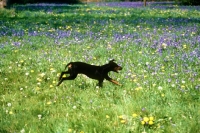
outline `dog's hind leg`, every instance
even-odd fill
[[[72,74],[74,75],[70,75],[69,77],[61,77],[61,79],[60,79],[58,84],[56,85],[58,86],[65,80],[74,80],[77,76],[79,74]]]

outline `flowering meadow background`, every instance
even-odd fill
[[[102,133],[108,132],[113,133],[131,133],[198,133],[200,121],[199,95],[200,89],[200,7],[180,6],[171,4],[155,3],[148,3],[148,7],[143,7],[142,3],[119,2],[117,3],[96,3],[85,5],[42,4],[20,5],[16,5],[10,9],[0,9],[0,114],[0,133],[51,133],[65,133],[69,132],[76,133],[89,133],[93,132]],[[90,79],[85,76],[81,75],[73,81],[65,81],[58,88],[56,86],[60,72],[63,71],[66,64],[71,61],[82,61],[93,64],[100,65],[107,63],[111,59],[115,59],[117,63],[121,65],[123,69],[119,74],[110,72],[110,76],[120,82],[123,86],[117,86],[105,80],[103,89],[96,87],[97,81]]]

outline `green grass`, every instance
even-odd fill
[[[40,133],[65,133],[69,132],[78,133],[89,133],[94,132],[101,133],[126,133],[130,132],[139,133],[145,132],[150,133],[196,133],[200,131],[199,125],[200,121],[199,95],[200,89],[200,47],[199,43],[200,31],[200,12],[191,7],[187,10],[176,7],[172,9],[140,8],[99,7],[92,5],[87,6],[81,5],[71,7],[65,6],[60,9],[52,8],[51,11],[42,10],[20,9],[0,9],[0,26],[1,30],[0,43],[0,95],[0,119],[0,132],[5,133],[21,132]],[[80,75],[73,81],[65,81],[58,88],[56,86],[60,72],[63,71],[66,64],[71,61],[82,61],[98,65],[102,65],[114,58],[124,69],[119,73],[110,73],[111,77],[124,85],[117,86],[105,80],[103,89],[96,87],[96,81]]]

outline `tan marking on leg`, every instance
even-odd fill
[[[114,80],[109,80],[113,83],[121,86],[121,84]]]
[[[71,68],[72,66],[72,64],[70,64],[69,63],[68,68]]]

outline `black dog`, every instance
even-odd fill
[[[88,64],[83,62],[71,62],[66,65],[65,69],[68,68],[68,71],[62,72],[59,78],[59,83],[56,85],[58,86],[65,80],[74,80],[77,76],[79,74],[84,74],[90,78],[95,79],[99,81],[99,84],[98,82],[99,87],[102,87],[103,83],[104,78],[105,79],[115,84],[120,85],[122,85],[108,76],[108,73],[111,71],[117,72],[118,74],[118,70],[122,70],[122,67],[118,65],[114,62],[116,60],[112,59],[114,60],[109,61],[109,63],[101,66],[97,66]],[[63,77],[64,74],[70,74],[70,76],[68,77]]]

